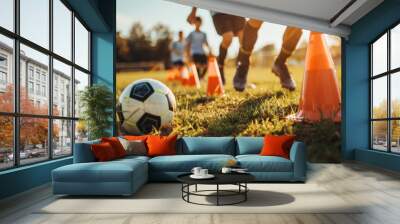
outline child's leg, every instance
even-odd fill
[[[249,59],[253,49],[258,37],[258,31],[261,26],[263,22],[259,20],[251,19],[247,21],[243,31],[243,36],[241,45],[239,53],[237,60],[237,67],[236,72],[234,78],[234,88],[238,91],[244,91],[246,85],[247,79],[247,75],[249,67]]]
[[[201,72],[199,76],[202,78],[204,77],[207,71],[207,64],[201,64],[202,71]]]
[[[224,68],[224,64],[228,49],[231,44],[234,35],[231,31],[223,34],[222,37],[223,38],[220,45],[219,50],[219,54],[217,58],[218,63],[220,71],[223,84],[225,84]]]
[[[284,33],[283,38],[281,49],[280,53],[276,59],[275,63],[280,64],[285,64],[287,59],[293,52],[295,50],[298,43],[302,35],[302,30],[298,28],[292,27],[287,27]]]
[[[291,55],[295,49],[300,39],[302,34],[302,30],[298,28],[292,27],[287,27],[285,31],[283,36],[283,40],[280,52],[277,57],[272,68],[272,72],[277,75],[280,79],[281,85],[282,87],[293,91],[296,87],[294,80],[292,79],[289,71],[286,65],[286,61]]]

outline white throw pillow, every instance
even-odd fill
[[[119,141],[120,141],[128,156],[129,155],[135,155],[146,156],[147,154],[147,149],[144,141],[138,140],[129,140],[119,137]]]

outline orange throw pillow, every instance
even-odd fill
[[[126,135],[121,137],[123,137],[123,138],[130,141],[134,141],[138,140],[142,141],[146,141],[147,137],[148,137],[147,135],[137,136],[130,135]]]
[[[101,142],[107,142],[111,145],[114,150],[115,154],[117,157],[118,158],[124,157],[126,156],[126,152],[123,146],[120,142],[118,138],[116,137],[103,137],[101,140]]]
[[[113,148],[111,144],[107,142],[102,142],[104,143],[97,144],[93,144],[91,145],[91,149],[97,161],[101,162],[106,161],[108,161],[116,159],[117,157]]]
[[[166,155],[175,155],[176,153],[176,145],[177,135],[163,136],[153,136],[149,135],[146,141],[148,149],[148,156],[152,157]]]
[[[295,135],[286,135],[278,136],[270,135],[266,135],[264,138],[264,144],[262,149],[260,153],[260,155],[265,156],[278,156],[283,157],[289,159],[290,151],[290,149],[295,139]]]

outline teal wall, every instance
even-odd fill
[[[72,157],[57,160],[47,161],[47,162],[35,164],[14,169],[0,172],[0,199],[22,192],[41,185],[48,183],[51,179],[51,171],[56,168],[62,166],[67,165],[72,163]]]
[[[385,153],[369,150],[370,135],[369,112],[370,99],[369,92],[369,43],[393,25],[400,22],[400,0],[386,0],[372,11],[361,19],[351,27],[351,34],[347,40],[343,39],[342,56],[343,107],[342,140],[342,154],[344,159],[349,160],[356,160],[388,169],[395,170],[400,170],[400,157],[395,155],[388,155]]]
[[[106,85],[115,93],[115,45],[116,15],[115,6],[116,4],[114,0],[66,0],[89,27],[92,32],[92,36],[91,40],[92,46],[92,50],[91,54],[92,60],[91,68],[92,72],[92,83],[102,83]],[[56,168],[62,166],[72,163],[72,157],[62,159],[54,160],[0,172],[0,199],[16,194],[47,183],[51,181],[51,171]],[[114,125],[110,128],[110,132],[115,132]]]
[[[109,28],[107,32],[93,32],[91,40],[92,42],[92,67],[93,77],[92,79],[93,83],[100,83],[108,86],[114,95],[113,99],[115,101],[116,85],[115,67],[116,57],[116,46],[115,42],[116,32],[116,2],[107,0],[100,0],[98,4],[98,8],[104,18],[104,20],[108,27]],[[116,102],[113,103],[114,107],[112,108],[113,112],[113,118],[111,118],[114,124],[110,128],[110,134],[115,136],[116,132],[115,123],[116,120],[115,115],[115,108]]]

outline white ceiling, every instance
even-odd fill
[[[253,0],[249,1],[237,0],[227,0],[228,2],[243,3],[254,6],[259,7],[273,9],[299,15],[312,17],[320,19],[329,20],[347,4],[352,0]]]
[[[255,18],[266,21],[279,24],[299,27],[305,29],[346,37],[351,33],[350,26],[382,2],[384,0],[167,0],[169,1],[201,8],[238,15],[250,18]]]

